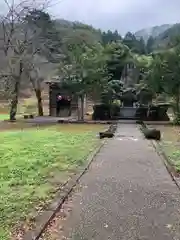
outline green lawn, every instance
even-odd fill
[[[92,125],[59,125],[42,129],[31,129],[17,130],[5,132],[1,132],[0,137],[0,222],[0,239],[3,240],[9,239],[9,234],[20,221],[28,222],[36,205],[36,203],[39,208],[52,199],[54,191],[59,187],[76,168],[84,163],[88,154],[101,141],[96,138],[96,133],[106,126]]]
[[[167,158],[168,157],[169,162],[173,167],[174,165],[175,170],[180,173],[180,133],[180,127],[176,126],[157,126],[157,129],[161,130],[162,138],[160,145],[162,149],[166,154]]]
[[[10,117],[9,114],[4,113],[0,113],[0,121],[7,120],[9,120]],[[17,114],[16,117],[18,119],[22,116],[19,114]]]
[[[8,120],[9,118],[9,114],[0,114],[0,120]]]

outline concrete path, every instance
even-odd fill
[[[119,124],[116,138],[108,141],[96,158],[87,174],[85,174],[80,183],[82,186],[81,190],[74,194],[71,214],[65,224],[65,235],[68,239],[79,240],[146,240],[180,240],[180,194],[178,189],[172,180],[160,158],[153,148],[150,142],[144,139],[136,124],[131,124],[125,125]]]

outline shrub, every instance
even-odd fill
[[[149,108],[148,120],[155,121],[168,121],[170,120],[167,114],[167,111],[169,107],[169,104],[158,104],[156,105],[151,105]]]
[[[180,115],[178,114],[177,113],[173,121],[174,126],[175,125],[178,125],[179,127],[180,123]]]
[[[160,130],[153,129],[143,128],[142,131],[143,132],[146,139],[151,139],[158,140],[158,142],[161,138],[161,135]]]

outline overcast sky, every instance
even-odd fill
[[[122,34],[128,31],[132,31],[133,32],[147,27],[164,24],[165,23],[173,23],[180,22],[180,0],[50,0],[52,7],[49,8],[49,12],[56,18],[63,18],[69,20],[74,20],[81,21],[85,23],[93,25],[95,27],[105,30],[111,29],[112,30],[116,29]],[[4,9],[3,4],[5,0],[0,0],[0,14]],[[43,0],[35,0],[38,1],[45,1]],[[14,0],[17,2],[21,0]],[[11,0],[7,0],[10,2]]]
[[[136,31],[142,28],[167,23],[173,23],[180,22],[180,0],[62,0],[62,2],[53,6],[50,10],[54,16],[71,20],[76,20],[91,24],[96,27],[104,29],[117,29],[122,34],[128,31]],[[58,2],[58,0],[53,0],[54,3]]]

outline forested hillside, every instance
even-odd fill
[[[170,24],[163,24],[165,25],[150,27],[152,28],[147,28],[140,30],[136,32],[135,31],[135,35],[137,38],[141,38],[142,37],[145,41],[146,43],[148,39],[151,35],[154,39],[155,38],[157,37],[168,29],[172,27],[174,25]]]
[[[166,49],[171,47],[171,43],[172,39],[177,37],[180,33],[180,24],[178,23],[176,24],[167,24],[150,28],[144,29],[139,31],[135,33],[136,38],[138,39],[141,37],[143,38],[146,43],[147,48],[149,49],[148,52],[149,52]]]
[[[56,21],[55,19],[55,23],[57,30],[59,33],[62,39],[63,43],[65,43],[73,39],[73,41],[75,41],[80,38],[85,41],[92,43],[99,41],[101,42],[102,40],[100,29],[99,31],[91,26],[78,22],[73,22],[61,19],[57,19]]]
[[[154,40],[154,48],[157,49],[161,48],[162,49],[169,47],[171,47],[170,43],[172,42],[170,41],[180,35],[180,24],[175,24],[169,28],[165,31],[158,35]]]

